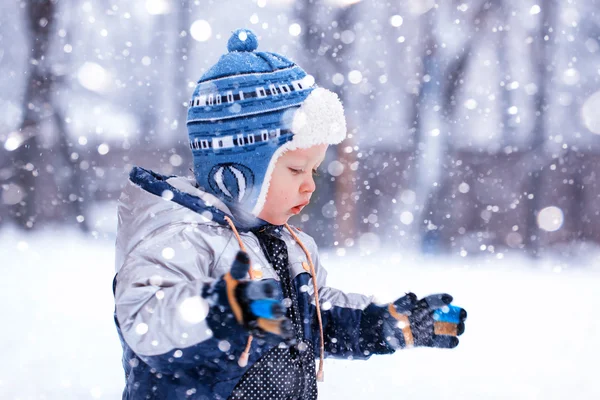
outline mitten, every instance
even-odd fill
[[[254,335],[261,336],[266,332],[275,334],[285,339],[293,338],[293,328],[291,322],[285,318],[286,307],[276,298],[280,297],[278,285],[272,280],[253,281],[245,279],[250,267],[250,260],[248,254],[243,251],[239,251],[230,271],[224,275],[215,283],[205,288],[203,295],[209,302],[213,311],[208,322],[216,338],[227,337],[238,326],[242,327]]]
[[[459,342],[458,338],[465,330],[464,320],[466,320],[467,314],[465,310],[451,304],[453,298],[448,294],[439,294],[431,295],[419,300],[415,294],[409,293],[388,305],[387,320],[392,324],[387,324],[386,339],[392,347],[409,347],[418,346],[442,348],[455,348]]]

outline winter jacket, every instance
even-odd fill
[[[294,356],[294,349],[279,350],[282,339],[271,334],[253,339],[248,365],[242,368],[238,364],[238,358],[246,346],[248,333],[240,326],[230,332],[215,332],[211,324],[226,307],[210,308],[202,293],[229,270],[240,247],[233,231],[224,219],[230,212],[219,200],[196,188],[194,179],[164,176],[136,167],[130,172],[130,179],[119,200],[118,217],[119,221],[116,245],[116,274],[113,285],[115,300],[115,321],[123,349],[123,364],[126,382],[122,399],[218,399],[249,398],[233,392],[251,378],[260,383],[277,369],[277,362],[291,363],[287,357]],[[361,359],[394,351],[384,338],[381,322],[382,307],[374,306],[371,297],[357,294],[348,294],[326,286],[326,271],[320,264],[317,246],[309,235],[296,230],[297,236],[311,254],[315,269],[324,335],[325,356]],[[271,279],[284,284],[271,263],[266,244],[270,237],[286,243],[289,286],[294,294],[291,306],[297,315],[300,348],[313,353],[310,357],[302,357],[300,368],[305,377],[295,376],[309,386],[314,382],[314,357],[319,356],[320,338],[311,272],[306,269],[306,253],[287,230],[276,230],[275,234],[258,239],[263,233],[255,233],[239,224],[238,231],[260,279]],[[282,398],[310,398],[302,394]]]

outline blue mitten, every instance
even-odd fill
[[[250,260],[248,254],[243,251],[239,251],[230,271],[213,284],[206,287],[203,292],[203,297],[207,299],[211,305],[212,314],[208,320],[209,324],[216,338],[225,338],[235,330],[236,325],[241,326],[254,335],[261,336],[266,332],[275,334],[285,339],[293,338],[293,328],[291,322],[285,318],[286,308],[277,298],[279,297],[279,289],[277,283],[272,280],[251,281],[245,279],[250,267]]]
[[[439,294],[431,295],[419,300],[415,294],[409,293],[388,305],[387,322],[384,326],[384,332],[387,341],[393,348],[401,348],[417,346],[444,348],[455,348],[459,342],[458,338],[465,330],[464,322],[467,316],[466,310],[451,304],[453,298],[448,294]]]

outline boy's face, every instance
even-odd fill
[[[298,149],[286,152],[280,156],[276,163],[272,174],[269,188],[264,206],[258,217],[274,225],[281,225],[287,222],[291,216],[299,213],[309,202],[312,195],[316,188],[313,175],[324,159],[328,145],[323,144],[304,149]]]

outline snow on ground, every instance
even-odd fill
[[[600,307],[598,255],[590,255],[580,260],[547,260],[535,263],[520,257],[497,258],[493,255],[478,258],[426,257],[384,251],[376,256],[323,254],[322,259],[329,272],[329,285],[352,291],[376,295],[381,300],[390,301],[410,290],[422,295],[443,291],[451,293],[457,303],[469,311],[466,331],[458,348],[451,350],[417,349],[399,352],[392,356],[377,356],[366,361],[326,360],[325,382],[319,385],[321,399],[567,399],[600,399],[597,364],[600,353],[600,321],[597,317]],[[0,331],[0,352],[4,362],[0,363],[0,399],[118,399],[123,385],[119,343],[112,320],[113,234],[98,230],[97,239],[74,231],[48,230],[26,235],[14,229],[0,229],[0,257],[3,266],[0,287],[1,312],[4,322]]]

